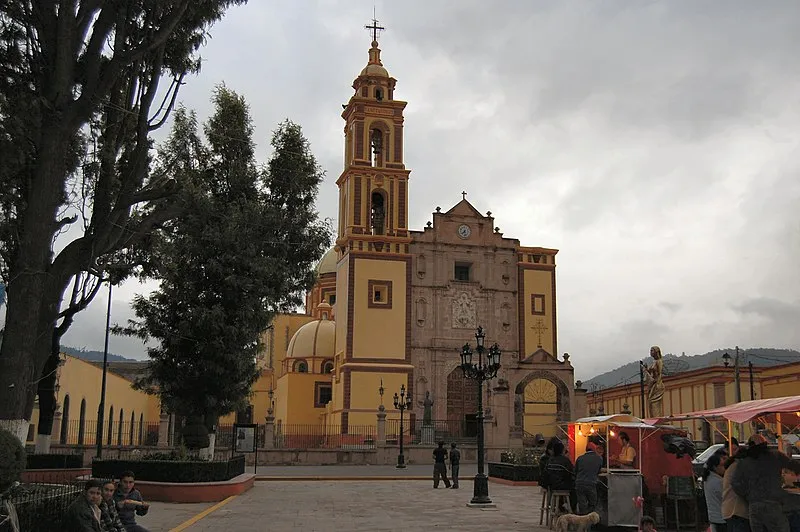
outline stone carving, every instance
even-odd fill
[[[416,302],[416,306],[417,326],[423,327],[427,318],[427,301],[423,298],[419,298]]]
[[[424,408],[423,417],[423,425],[432,425],[432,407],[434,403],[430,396],[430,392],[426,391],[425,399],[423,403]]]
[[[452,305],[452,328],[472,329],[476,328],[477,324],[476,309],[476,304],[465,291],[455,298]]]

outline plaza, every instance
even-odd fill
[[[337,530],[364,531],[425,530],[430,529],[453,530],[492,530],[515,531],[548,530],[539,526],[540,487],[490,484],[491,497],[498,507],[491,509],[477,509],[465,507],[472,494],[472,480],[461,480],[460,489],[433,489],[431,480],[383,480],[378,477],[365,477],[358,480],[293,480],[259,481],[248,492],[219,504],[176,504],[154,503],[148,516],[139,522],[154,532],[166,531],[257,530],[283,531],[300,530],[311,532]]]

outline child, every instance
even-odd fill
[[[655,528],[655,521],[652,517],[648,516],[644,516],[641,520],[640,525],[640,532],[657,532]]]

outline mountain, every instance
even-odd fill
[[[678,356],[670,353],[664,354],[664,374],[671,375],[703,367],[718,366],[723,365],[723,356],[726,352],[731,355],[730,363],[733,367],[735,353],[735,349],[729,348],[725,349],[719,349],[700,355],[687,356],[683,354]],[[744,350],[740,348],[740,365],[746,372],[749,361],[755,366],[772,366],[796,362],[800,362],[800,352],[792,349],[754,348]],[[639,361],[634,361],[610,371],[594,377],[582,383],[582,387],[588,390],[607,388],[622,384],[639,382]]]
[[[61,351],[72,356],[88,361],[98,361],[102,362],[103,358],[103,352],[76,348],[62,345],[61,347]],[[108,353],[108,361],[113,362],[135,362],[135,359],[127,358],[116,354]]]

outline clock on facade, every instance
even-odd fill
[[[468,239],[471,234],[471,229],[467,224],[463,224],[458,227],[457,233],[458,231],[458,236],[463,239]]]

